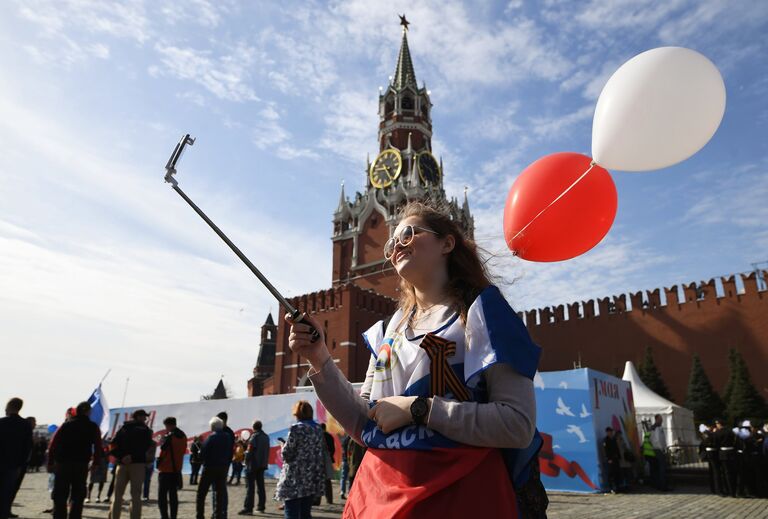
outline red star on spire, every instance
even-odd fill
[[[398,15],[400,19],[400,26],[401,24],[404,28],[404,32],[408,30],[408,25],[411,23],[407,21],[406,18],[405,14],[402,15]]]

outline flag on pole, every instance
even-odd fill
[[[108,433],[110,429],[110,410],[101,388],[101,383],[88,398],[88,402],[91,406],[90,419],[99,426],[102,434],[103,435]]]

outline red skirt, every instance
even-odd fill
[[[440,519],[484,517],[517,518],[518,514],[515,493],[499,449],[463,447],[450,449],[418,450],[368,449],[358,470],[343,513],[343,519],[395,519],[412,518],[427,519],[435,517]]]

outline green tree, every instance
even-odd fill
[[[653,359],[652,349],[649,345],[646,349],[644,357],[639,367],[638,372],[641,379],[646,385],[650,389],[659,395],[671,401],[671,396],[657,368]]]
[[[697,354],[693,354],[691,371],[689,381],[686,398],[684,406],[693,411],[695,420],[699,422],[711,422],[716,418],[721,417],[724,410],[724,405],[722,400],[712,386],[704,370],[699,357]]]
[[[752,383],[747,366],[740,353],[733,348],[729,354],[729,358],[733,358],[729,380],[730,391],[728,400],[726,402],[726,410],[729,420],[733,421],[748,418],[763,418],[766,414],[766,402]]]
[[[737,373],[738,369],[739,356],[735,348],[730,348],[728,354],[729,376],[726,385],[723,390],[723,394],[722,399],[725,405],[729,402],[733,390],[734,382],[734,374]]]

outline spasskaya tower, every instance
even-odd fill
[[[342,185],[338,206],[333,215],[333,234],[332,288],[292,298],[291,303],[302,311],[308,312],[323,324],[331,356],[351,382],[363,381],[370,354],[360,334],[377,321],[391,315],[396,307],[399,280],[392,265],[384,261],[383,247],[397,226],[399,210],[408,202],[428,199],[443,204],[469,237],[473,237],[474,225],[465,192],[463,203],[447,198],[443,186],[443,163],[432,152],[432,106],[429,92],[424,84],[418,86],[407,38],[409,22],[401,15],[402,38],[395,72],[379,96],[378,152],[373,162],[369,158],[366,170],[366,190],[348,198]],[[293,392],[297,386],[307,385],[308,364],[288,348],[288,326],[279,318],[274,366],[257,365],[254,371],[263,374],[248,381],[249,396]],[[272,378],[264,379],[264,373],[273,372]],[[285,309],[281,308],[278,315],[284,315]]]

